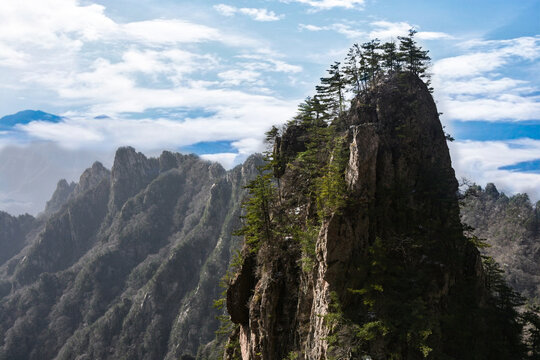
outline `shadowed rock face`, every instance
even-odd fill
[[[348,323],[362,325],[377,314],[370,314],[360,296],[350,290],[362,288],[370,275],[362,271],[370,257],[369,250],[378,239],[392,245],[391,255],[408,264],[411,274],[429,274],[426,278],[408,279],[410,288],[417,288],[414,293],[395,300],[408,304],[422,299],[425,313],[434,320],[433,335],[430,339],[434,354],[467,360],[466,350],[454,343],[453,336],[445,322],[450,312],[470,306],[460,299],[466,292],[475,306],[482,302],[486,292],[482,287],[481,260],[477,250],[465,240],[460,221],[457,195],[458,187],[436,106],[425,84],[415,76],[394,77],[355,100],[346,119],[342,136],[348,137],[349,157],[345,173],[347,206],[338,213],[334,213],[323,221],[316,244],[316,263],[313,270],[306,273],[299,264],[301,253],[298,245],[286,238],[277,240],[277,244],[270,244],[257,254],[255,266],[247,261],[233,279],[228,291],[228,305],[232,320],[239,324],[239,331],[232,336],[231,344],[238,342],[242,359],[284,359],[291,355],[304,359],[324,359],[340,356],[350,356],[355,341],[355,333],[343,334],[344,344],[329,344],[330,335],[335,334],[328,324],[327,317],[332,311],[332,298],[334,293]],[[414,359],[422,357],[416,349],[408,349],[396,340],[379,337],[366,342],[363,350],[375,359],[383,359],[391,352],[399,352],[402,358]],[[284,202],[298,196],[295,167],[281,166]],[[294,144],[287,129],[285,133],[276,143],[277,159],[292,159],[290,152],[304,147],[303,133],[299,144]],[[298,133],[298,127],[294,126],[291,131]],[[278,152],[286,148],[285,156]],[[395,289],[383,289],[390,294]],[[245,287],[253,282],[251,290]]]
[[[220,165],[200,160],[195,156],[164,152],[160,158],[148,158],[131,148],[120,148],[117,153],[111,172],[98,163],[85,171],[76,185],[61,181],[40,224],[32,218],[13,218],[0,213],[0,220],[13,225],[0,227],[0,241],[8,240],[19,245],[12,247],[9,259],[0,269],[0,359],[164,359],[195,358],[199,348],[214,339],[218,312],[212,306],[220,291],[218,284],[228,265],[231,252],[238,246],[238,240],[230,235],[239,225],[241,202],[245,194],[244,186],[254,175],[261,158],[251,156],[244,165],[227,172]]]

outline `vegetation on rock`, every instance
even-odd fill
[[[499,267],[490,257],[482,258],[477,248],[478,238],[468,238],[460,222],[457,193],[458,186],[450,162],[446,141],[451,139],[444,132],[430,92],[427,70],[429,56],[415,42],[412,29],[398,44],[373,41],[351,47],[343,67],[336,61],[316,88],[317,93],[300,104],[298,113],[282,130],[274,128],[267,134],[274,149],[267,159],[267,167],[250,186],[250,198],[245,206],[244,253],[250,253],[250,263],[239,265],[237,274],[231,278],[227,298],[227,308],[237,326],[229,341],[241,347],[244,359],[500,359],[534,357],[534,346],[527,347],[522,340],[525,322],[516,310],[523,301],[504,281]],[[529,327],[533,339],[535,327]]]

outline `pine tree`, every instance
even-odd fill
[[[329,75],[328,77],[324,77],[320,79],[321,83],[320,85],[316,86],[317,96],[319,100],[328,110],[333,115],[339,116],[343,113],[344,99],[344,92],[346,83],[340,68],[340,62],[335,62],[328,71]]]
[[[380,70],[380,61],[381,57],[378,51],[380,48],[380,42],[377,38],[368,42],[364,43],[361,47],[363,51],[362,54],[363,61],[361,61],[361,65],[362,71],[367,79],[371,84],[375,84],[375,79]]]
[[[399,56],[403,63],[405,70],[421,77],[426,77],[425,73],[429,65],[431,59],[428,55],[429,50],[424,50],[419,46],[417,44],[414,37],[417,32],[416,30],[410,28],[408,36],[398,37],[400,41],[399,50]]]
[[[399,55],[396,43],[392,41],[393,42],[387,42],[382,45],[381,48],[383,50],[382,59],[382,69],[389,73],[393,73],[399,71],[401,66],[400,61],[400,55]]]
[[[311,97],[307,97],[303,102],[299,104],[298,109],[298,114],[294,117],[294,121],[298,123],[311,126],[311,125],[320,126],[329,119],[328,109],[320,100],[318,95]]]
[[[361,92],[362,88],[362,75],[360,71],[360,62],[362,55],[362,51],[359,45],[356,42],[349,50],[346,58],[346,62],[343,71],[345,78],[348,87],[352,88],[353,92],[357,94]]]
[[[265,166],[258,168],[259,175],[246,186],[250,195],[243,205],[245,210],[244,223],[243,227],[234,234],[238,236],[244,236],[246,243],[252,252],[257,252],[261,244],[270,242],[274,238],[276,227],[272,217],[272,211],[275,207],[276,203],[276,190],[272,182],[272,172],[270,171],[272,163],[267,157]]]

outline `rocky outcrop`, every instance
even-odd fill
[[[74,189],[72,194],[70,194],[71,198],[74,198],[82,194],[87,191],[92,189],[98,186],[102,181],[111,177],[111,172],[104,167],[100,162],[95,162],[91,168],[86,169],[80,177],[79,181],[76,185]]]
[[[51,198],[47,203],[43,214],[47,217],[52,215],[58,211],[68,200],[70,196],[73,192],[77,184],[73,182],[69,183],[64,179],[63,179],[58,182],[56,189]]]
[[[25,247],[0,268],[1,283],[0,314],[0,359],[164,359],[195,358],[200,347],[212,341],[219,324],[215,317],[220,313],[212,307],[221,290],[218,285],[227,268],[233,250],[239,246],[239,239],[231,235],[239,225],[242,200],[245,194],[244,187],[255,174],[261,158],[255,156],[248,159],[245,164],[227,172],[218,164],[204,161],[195,156],[165,152],[158,158],[148,158],[131,148],[120,148],[117,153],[111,173],[98,162],[83,173],[79,182],[65,198],[71,187],[62,181],[49,209],[58,208],[33,236],[27,235]]]
[[[255,266],[247,261],[232,280],[227,294],[229,314],[239,329],[231,336],[230,344],[237,343],[242,359],[358,359],[362,358],[387,359],[390,355],[400,359],[440,358],[470,359],[477,358],[501,358],[501,354],[489,354],[489,349],[468,351],[472,340],[454,330],[455,323],[468,316],[477,337],[482,338],[488,330],[478,310],[490,295],[484,285],[481,260],[477,249],[463,236],[457,197],[458,188],[436,106],[426,85],[414,75],[400,73],[359,96],[354,102],[339,135],[347,139],[349,152],[344,178],[347,190],[343,207],[323,219],[316,239],[314,267],[306,269],[301,266],[303,253],[293,234],[281,236],[257,250]],[[275,174],[281,178],[280,203],[297,207],[286,211],[302,212],[302,206],[295,199],[304,198],[294,162],[292,166],[281,166]],[[297,146],[291,143],[288,128],[282,138],[276,141],[277,159],[294,159],[290,151],[304,148],[304,138]],[[278,151],[286,148],[288,153],[283,157]]]
[[[124,147],[119,149],[116,154],[114,164],[111,171],[111,209],[116,210],[120,210],[121,206],[131,197],[135,195],[159,175],[159,160],[154,158],[147,159],[142,153],[138,153],[131,147]]]

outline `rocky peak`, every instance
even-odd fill
[[[350,146],[350,160],[346,175],[350,190],[364,191],[361,195],[374,200],[376,206],[381,208],[383,218],[379,219],[379,231],[416,231],[410,227],[439,226],[454,226],[448,224],[459,224],[459,210],[457,202],[458,185],[452,168],[448,149],[435,104],[427,87],[418,77],[409,74],[404,77],[392,78],[379,86],[372,92],[359,96],[350,111],[348,121],[350,125],[349,136],[352,140]],[[368,186],[370,194],[365,193]]]
[[[154,158],[148,159],[144,154],[137,152],[131,147],[122,147],[117,150],[111,172],[111,184],[112,188],[111,205],[118,210],[125,202],[128,198],[134,195],[138,192],[152,180],[159,175],[159,160]]]
[[[227,295],[229,313],[238,326],[229,343],[231,350],[236,342],[237,349],[228,351],[226,358],[259,359],[267,360],[289,358],[301,359],[360,358],[386,359],[391,354],[400,359],[441,358],[473,359],[476,353],[488,354],[490,349],[467,351],[476,341],[455,331],[453,323],[468,318],[473,322],[475,336],[482,339],[490,330],[481,312],[474,310],[486,303],[488,293],[485,287],[481,259],[476,248],[464,238],[460,220],[457,193],[458,187],[437,109],[428,88],[416,75],[399,72],[355,98],[348,115],[336,120],[337,136],[347,141],[348,157],[343,174],[345,185],[341,207],[319,220],[313,255],[309,255],[295,233],[278,233],[270,243],[261,245],[253,256],[248,244],[244,249],[244,262],[231,282]],[[306,133],[297,125],[291,125],[275,143],[275,158],[284,162],[274,176],[281,177],[279,208],[285,214],[299,213],[298,200],[306,197],[296,156],[304,147]],[[304,269],[301,265],[305,256],[313,256],[313,266]],[[311,164],[312,168],[327,168],[327,163]],[[327,161],[332,165],[333,157],[329,156]],[[421,349],[429,349],[423,356]]]
[[[178,159],[176,155],[169,151],[163,151],[159,158],[159,170],[160,172],[164,172],[177,167],[178,165]]]
[[[86,169],[80,177],[79,183],[77,185],[74,191],[74,197],[88,190],[96,187],[99,183],[105,179],[109,179],[112,173],[107,169],[99,162],[95,162],[90,168]]]
[[[491,197],[496,199],[498,198],[500,194],[495,185],[496,184],[490,183],[486,184],[485,193]]]
[[[73,182],[69,183],[64,179],[62,179],[58,182],[57,187],[50,200],[46,202],[46,207],[44,211],[44,216],[49,216],[53,214],[59,210],[62,206],[62,205],[66,203],[76,187],[76,184]]]

